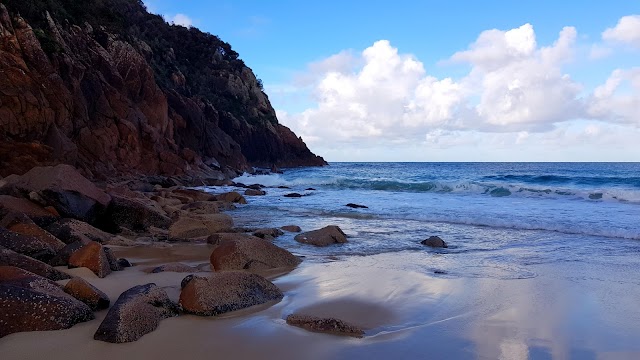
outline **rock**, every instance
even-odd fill
[[[195,272],[199,271],[195,268],[181,263],[168,263],[154,268],[150,271],[151,273],[170,272]]]
[[[108,230],[112,229],[116,230],[122,227],[135,231],[147,231],[150,226],[167,229],[171,224],[171,219],[165,215],[164,211],[159,207],[154,207],[150,200],[145,201],[141,199],[126,198],[120,196],[112,195],[112,200],[103,219],[101,219],[104,228]]]
[[[71,254],[68,263],[69,268],[86,267],[99,277],[103,278],[108,275],[112,271],[103,247],[99,243],[91,241],[83,246],[79,249]]]
[[[117,261],[118,266],[122,269],[130,267],[132,267],[132,265],[128,260],[123,258],[118,258]]]
[[[100,243],[104,243],[112,239],[115,236],[94,227],[88,223],[73,219],[62,219],[50,225],[46,228],[49,232],[65,243],[70,244],[79,241],[94,241]]]
[[[230,231],[233,226],[233,220],[228,214],[209,214],[205,215],[195,215],[192,217],[181,216],[177,221],[173,223],[169,229],[169,238],[173,240],[186,240],[195,238],[208,236],[212,234],[224,231]]]
[[[273,164],[270,169],[271,173],[278,174],[282,174],[283,172],[274,164]]]
[[[246,191],[245,189],[244,195],[249,196],[261,196],[266,195],[266,192],[262,190],[247,189]]]
[[[320,229],[307,232],[296,235],[294,239],[299,242],[307,244],[318,246],[327,246],[336,243],[346,243],[347,241],[346,235],[344,233],[339,227],[334,225],[330,225]]]
[[[344,206],[346,206],[352,208],[368,208],[367,206],[351,203],[349,203]]]
[[[6,248],[14,251],[20,254],[24,255],[43,261],[47,261],[55,255],[56,251],[51,246],[51,245],[35,237],[20,234],[1,228],[0,229],[0,245]]]
[[[275,238],[279,236],[284,234],[284,232],[279,229],[275,228],[261,228],[263,229],[258,229],[252,233],[255,236],[264,239],[268,237]]]
[[[186,313],[204,316],[213,316],[262,304],[272,301],[280,301],[283,297],[282,292],[272,283],[258,275],[242,272],[226,271],[219,273],[215,273],[208,278],[193,276],[183,282],[183,287],[180,296],[180,304]]]
[[[304,195],[297,193],[289,193],[282,196],[285,196],[283,197],[294,198],[299,198],[303,196],[304,196]]]
[[[158,326],[160,321],[166,318],[178,315],[178,307],[168,297],[164,289],[157,287],[154,283],[136,286],[122,293],[107,314],[94,335],[94,339],[114,343],[122,343],[135,341],[146,334],[155,330]]]
[[[91,240],[79,240],[67,245],[62,249],[56,253],[54,257],[47,262],[53,266],[69,266],[69,259],[71,255],[83,247],[91,242]]]
[[[288,232],[300,232],[302,231],[300,227],[296,225],[285,225],[287,226],[282,226],[281,229]]]
[[[202,191],[190,189],[176,189],[171,193],[182,195],[187,197],[191,199],[190,203],[191,202],[196,201],[216,201],[216,196],[212,194]]]
[[[110,300],[107,295],[80,277],[73,277],[64,287],[64,291],[78,300],[86,304],[94,311],[100,310],[109,308]]]
[[[200,201],[191,203],[182,206],[181,209],[195,214],[214,214],[220,212],[220,205],[224,202],[212,201]]]
[[[277,188],[282,189],[290,189],[290,187],[282,185],[281,186],[277,186]]]
[[[48,244],[54,251],[58,251],[64,247],[65,243],[61,241],[50,233],[36,225],[33,221],[24,214],[12,212],[6,215],[0,222],[0,227],[4,227],[13,232],[26,236],[33,237],[44,243]]]
[[[56,221],[59,216],[53,214],[41,206],[26,199],[5,195],[0,195],[0,217],[4,217],[10,213],[19,213],[24,214],[40,226],[45,226]]]
[[[314,191],[317,189],[313,188],[306,188],[305,191]]]
[[[69,328],[78,323],[94,319],[93,313],[88,306],[68,295],[61,289],[59,285],[45,278],[12,266],[0,266],[0,321],[0,337],[19,332],[56,330]]]
[[[436,236],[432,236],[427,239],[421,241],[421,244],[431,247],[438,248],[447,248],[448,246],[440,237]]]
[[[117,259],[109,247],[103,247],[103,250],[110,268],[113,271],[121,271],[122,269],[118,263]]]
[[[356,337],[357,338],[362,338],[365,332],[359,327],[346,323],[341,320],[333,318],[322,318],[299,314],[292,314],[286,317],[287,324],[305,329],[312,332],[325,333],[335,335]]]
[[[64,164],[53,166],[35,167],[15,181],[12,185],[18,189],[27,193],[34,192],[49,205],[53,206],[63,216],[74,218],[89,222],[93,221],[104,211],[111,200],[110,196],[98,188],[78,172],[74,167]]]
[[[248,189],[256,190],[260,190],[265,187],[263,186],[265,185],[260,184],[252,184],[245,187]]]
[[[288,251],[277,246],[266,240],[243,234],[234,234],[233,233],[212,235],[219,237],[218,246],[211,252],[210,261],[213,267],[216,271],[227,270],[239,270],[258,271],[279,268],[293,268],[302,261]]]
[[[246,200],[243,196],[236,192],[226,192],[228,193],[224,193],[217,195],[216,194],[216,199],[220,201],[243,204],[247,204]]]
[[[72,277],[67,274],[55,269],[49,265],[37,260],[24,255],[19,254],[9,249],[0,246],[0,265],[13,266],[25,270],[54,281],[69,279]]]

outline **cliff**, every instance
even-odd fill
[[[0,9],[0,176],[25,172],[35,165],[65,163],[79,167],[86,175],[102,178],[118,174],[215,175],[223,171],[245,170],[252,166],[272,166],[287,167],[325,165],[324,159],[311,153],[301,138],[279,123],[261,83],[227,43],[214,36],[195,29],[167,24],[160,16],[149,14],[140,0],[1,0]]]

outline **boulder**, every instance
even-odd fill
[[[149,284],[136,286],[122,293],[107,314],[94,335],[94,339],[114,343],[122,343],[135,341],[146,334],[155,330],[158,326],[160,321],[166,318],[178,315],[178,307],[169,299],[165,290],[150,282]]]
[[[19,234],[0,227],[0,245],[6,248],[14,251],[20,254],[26,255],[42,261],[46,261],[52,258],[56,252],[51,246],[51,245],[35,237]]]
[[[302,194],[296,193],[290,193],[283,195],[284,197],[293,198],[299,198],[303,196]]]
[[[252,233],[255,236],[264,239],[272,239],[284,234],[284,232],[279,229],[275,228],[261,228],[263,229],[258,229]]]
[[[41,206],[27,199],[6,195],[0,195],[0,217],[3,217],[10,213],[20,213],[24,214],[31,219],[37,224],[41,226],[46,226],[56,221],[59,216],[52,213]]]
[[[122,267],[118,264],[118,260],[113,253],[110,248],[103,246],[103,250],[105,254],[109,267],[112,271],[121,271]]]
[[[233,225],[233,220],[229,215],[220,213],[221,214],[209,214],[188,216],[183,216],[173,223],[169,229],[169,238],[173,240],[187,240],[200,237],[205,237],[218,232],[226,231],[230,231]]]
[[[268,241],[249,235],[228,233],[230,234],[216,234],[220,239],[217,243],[218,246],[213,250],[210,256],[210,260],[211,264],[216,271],[229,270],[240,270],[257,271],[281,268],[291,268],[296,266],[302,261],[288,251],[277,246]]]
[[[110,304],[110,300],[107,295],[80,277],[75,277],[70,280],[67,283],[64,287],[64,291],[78,300],[86,304],[94,311],[100,310],[108,308]]]
[[[300,227],[296,225],[285,225],[287,226],[282,226],[281,229],[288,232],[300,232],[302,231]]]
[[[266,191],[262,190],[251,189],[247,189],[246,191],[245,189],[244,195],[249,196],[261,196],[266,195]]]
[[[62,219],[46,227],[49,232],[68,245],[77,241],[94,241],[100,243],[104,243],[112,239],[115,236],[96,228],[88,223],[74,219]]]
[[[66,244],[47,231],[41,228],[32,220],[23,213],[19,213],[11,212],[4,217],[0,223],[0,227],[4,227],[13,232],[26,236],[33,237],[49,245],[55,251],[62,249]]]
[[[440,237],[436,236],[432,236],[428,238],[422,241],[421,240],[421,244],[431,247],[438,248],[447,248],[448,246],[445,241],[443,241]]]
[[[86,267],[99,277],[103,278],[112,272],[111,268],[102,245],[96,242],[91,241],[83,246],[79,249],[71,254],[68,261],[69,268]]]
[[[122,227],[135,231],[147,231],[150,226],[167,229],[171,224],[171,220],[158,205],[155,206],[151,200],[147,200],[122,197],[123,196],[112,195],[112,200],[102,221],[107,223],[103,227],[108,230],[112,229],[117,231]]]
[[[176,189],[171,193],[189,197],[193,201],[216,201],[216,196],[212,194],[202,191],[191,189]]]
[[[224,193],[216,195],[216,199],[220,201],[243,204],[247,204],[246,200],[242,195],[237,192],[226,192],[228,193]]]
[[[307,232],[296,235],[294,239],[300,243],[309,244],[316,246],[327,246],[336,243],[346,243],[347,239],[345,234],[339,227],[334,225],[330,225],[320,229]]]
[[[35,274],[10,266],[0,266],[0,318],[0,337],[19,332],[56,330],[69,328],[78,323],[94,319],[94,314],[88,306],[65,293],[58,284]]]
[[[57,252],[55,256],[48,261],[49,264],[53,266],[69,266],[69,259],[73,253],[77,252],[80,249],[91,242],[91,240],[79,240],[67,245],[59,251]]]
[[[198,269],[182,263],[168,263],[154,268],[150,271],[151,273],[170,272],[177,272],[181,273],[190,272],[198,272]]]
[[[61,214],[66,217],[76,218],[88,222],[94,221],[98,215],[102,214],[111,200],[110,196],[98,188],[78,172],[74,167],[64,164],[54,166],[34,167],[11,184],[16,188],[26,193],[34,192],[48,205],[52,206]]]
[[[269,281],[258,275],[243,272],[229,271],[227,272],[215,273],[208,278],[195,276],[190,276],[182,282],[183,287],[180,296],[180,304],[186,313],[204,316],[213,316],[262,304],[272,301],[278,301],[282,299],[283,295],[279,288]]]
[[[180,209],[196,214],[214,214],[220,212],[220,206],[221,202],[213,201],[199,201],[183,205]]]
[[[347,336],[362,338],[365,332],[359,327],[347,323],[341,320],[333,318],[323,318],[299,314],[292,314],[286,317],[287,324],[302,328],[308,331],[322,333],[326,333],[334,335]]]
[[[67,274],[55,269],[49,265],[37,260],[21,254],[19,254],[9,249],[0,246],[0,265],[11,266],[25,270],[54,281],[69,279],[72,277]]]

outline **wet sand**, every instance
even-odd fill
[[[640,298],[640,287],[621,282],[603,287],[593,270],[583,269],[580,281],[561,280],[552,275],[554,271],[564,271],[558,264],[549,269],[540,264],[535,276],[522,279],[481,278],[434,274],[416,270],[432,261],[422,252],[400,252],[366,256],[337,257],[330,261],[320,258],[308,259],[290,273],[270,278],[286,293],[283,301],[217,317],[180,316],[162,321],[158,329],[133,343],[111,344],[93,340],[93,335],[107,311],[98,312],[96,320],[77,325],[68,330],[11,334],[0,340],[1,359],[167,359],[178,358],[201,359],[361,359],[445,359],[639,359],[640,353],[640,313],[635,302]],[[180,281],[188,274],[170,272],[154,274],[145,271],[151,265],[177,261],[192,265],[207,263],[210,250],[208,245],[177,244],[162,248],[115,248],[116,255],[128,257],[136,266],[100,279],[85,269],[64,270],[83,277],[104,291],[115,301],[120,293],[134,285],[153,282],[167,289],[170,297],[177,301]],[[362,340],[308,332],[285,324],[284,318],[294,312],[323,316],[333,316],[363,327],[366,332]]]

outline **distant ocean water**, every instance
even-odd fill
[[[290,233],[278,240],[280,245],[302,255],[368,255],[389,252],[424,250],[419,241],[431,235],[439,235],[451,245],[447,252],[468,256],[456,258],[456,263],[443,263],[438,270],[459,276],[483,276],[503,278],[515,278],[536,276],[530,264],[572,262],[591,263],[595,261],[607,266],[640,266],[640,163],[333,163],[326,167],[289,169],[283,174],[240,176],[234,180],[245,184],[261,184],[266,186],[267,196],[248,197],[250,205],[234,211],[240,226],[280,226],[292,223],[308,230],[331,224],[340,225],[351,238],[348,244],[321,249],[297,244]],[[282,196],[290,191],[308,195],[301,198],[287,198]],[[635,271],[627,279],[640,285],[640,272]],[[365,205],[368,209],[353,209],[346,206],[347,202]]]

